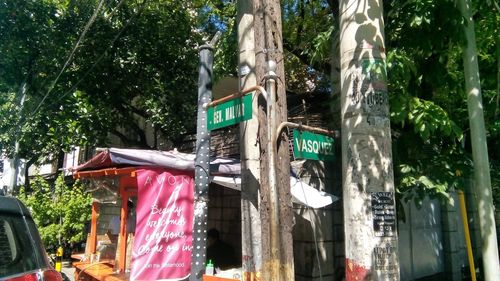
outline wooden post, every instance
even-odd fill
[[[121,272],[124,272],[126,264],[126,252],[127,240],[126,225],[128,210],[128,193],[124,192],[124,188],[120,186],[121,205],[120,224],[120,231],[118,240],[119,242],[118,248],[119,252],[118,270]]]
[[[97,221],[99,209],[99,203],[94,201],[92,205],[91,226],[89,244],[89,248],[90,254],[94,254],[96,252],[97,240]]]

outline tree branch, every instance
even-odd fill
[[[297,57],[300,61],[306,65],[309,65],[316,70],[325,74],[329,76],[331,73],[331,64],[327,62],[311,62],[311,60],[310,56],[304,54],[303,49],[299,49],[297,48],[290,42],[285,38],[283,38],[283,48],[290,53]]]

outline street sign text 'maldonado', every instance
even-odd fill
[[[207,111],[207,116],[208,122],[207,126],[209,130],[213,130],[236,124],[240,122],[248,120],[252,118],[252,94],[248,94],[243,97],[234,99],[212,107],[209,107]]]
[[[331,137],[325,135],[313,133],[306,131],[293,130],[294,143],[293,145],[295,158],[300,159],[322,160],[326,161],[330,161],[334,160],[334,139]]]

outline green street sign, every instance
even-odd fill
[[[236,124],[240,122],[248,120],[252,118],[252,94],[248,94],[241,98],[234,99],[213,107],[209,107],[207,112],[208,126],[207,124],[208,130],[213,130]]]
[[[317,134],[306,131],[293,130],[294,144],[294,154],[296,159],[300,159],[323,160],[328,161],[334,160],[334,139],[331,137],[325,135]]]

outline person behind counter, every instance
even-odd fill
[[[109,221],[108,228],[106,233],[111,243],[112,244],[103,244],[97,249],[100,253],[102,258],[106,259],[110,259],[115,258],[116,250],[118,242],[118,237],[120,230],[120,226],[121,222],[120,215],[114,215]],[[135,206],[132,201],[128,201],[127,206],[126,230],[127,240],[127,252],[129,252],[128,248],[128,244],[132,244],[135,231],[136,223],[136,215]],[[129,260],[127,260],[127,264],[131,264]]]
[[[130,201],[127,202],[127,207],[128,211],[126,225],[126,232],[129,233],[133,233],[135,232],[136,220],[136,215],[134,203]],[[118,235],[120,230],[120,215],[115,215],[110,219],[108,227],[108,231],[107,233],[110,238],[114,237],[115,239]]]
[[[239,266],[233,247],[228,244],[220,239],[219,231],[214,228],[207,231],[207,255],[206,260],[212,260],[215,267],[220,269],[225,270],[232,267]]]

